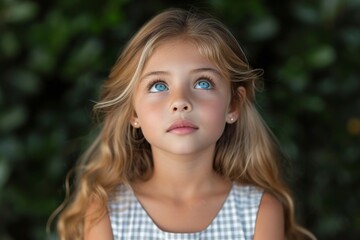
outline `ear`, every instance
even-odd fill
[[[138,121],[131,121],[131,125],[135,128],[140,128],[140,125]]]
[[[132,126],[132,127],[136,128],[140,128],[140,123],[138,117],[137,118],[136,114],[135,112],[133,117],[131,117],[130,122],[130,123]]]
[[[231,99],[230,107],[227,116],[226,122],[230,124],[231,124],[237,121],[239,117],[240,113],[241,106],[244,101],[246,97],[246,91],[244,87],[243,86],[239,86],[241,87],[238,87],[236,92],[237,96],[234,96],[234,99]]]

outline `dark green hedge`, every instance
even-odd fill
[[[360,3],[356,0],[289,1],[231,0],[191,1],[141,1],[119,0],[100,1],[90,0],[35,1],[1,0],[0,8],[0,239],[45,239],[45,223],[49,215],[64,197],[64,177],[85,147],[93,129],[91,114],[92,101],[97,99],[99,87],[127,40],[150,16],[167,7],[197,7],[209,11],[228,25],[244,48],[253,67],[265,69],[265,89],[259,96],[259,108],[290,157],[292,166],[289,179],[296,197],[299,217],[302,222],[321,239],[357,239],[360,235],[360,160],[360,73]]]

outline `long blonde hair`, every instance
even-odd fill
[[[103,86],[100,102],[95,105],[94,109],[101,117],[101,130],[97,137],[76,167],[75,187],[71,194],[67,185],[67,196],[64,202],[53,215],[59,214],[57,228],[60,239],[82,239],[84,232],[84,218],[86,210],[94,199],[102,204],[97,219],[105,214],[107,202],[119,184],[128,184],[137,179],[146,179],[150,177],[153,169],[150,146],[144,138],[140,130],[132,127],[129,120],[134,113],[132,101],[134,92],[144,65],[156,46],[166,41],[181,37],[194,43],[202,54],[210,59],[221,70],[225,77],[231,81],[232,95],[232,101],[241,107],[240,119],[234,124],[226,126],[223,134],[217,143],[214,164],[214,170],[232,181],[256,185],[271,193],[281,201],[285,210],[285,232],[287,239],[316,239],[313,235],[297,224],[295,218],[293,201],[288,189],[282,180],[278,163],[281,156],[276,140],[258,113],[255,107],[255,95],[258,78],[261,74],[260,70],[251,69],[243,52],[237,41],[227,28],[219,21],[207,15],[178,9],[170,9],[159,14],[142,27],[136,35],[131,39],[114,66],[107,80]],[[240,85],[246,89],[246,97],[242,100],[236,91]]]

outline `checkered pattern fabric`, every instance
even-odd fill
[[[140,240],[147,239],[180,240],[216,239],[227,240],[249,240],[253,238],[257,214],[263,191],[253,186],[245,185],[239,185],[234,183],[231,190],[220,211],[210,225],[204,231],[193,233],[172,233],[161,230],[152,220],[140,203],[129,186],[120,185],[114,197],[109,202],[109,212],[114,238],[116,240]]]

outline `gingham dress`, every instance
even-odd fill
[[[163,231],[156,225],[137,199],[133,191],[130,187],[123,185],[119,186],[115,195],[108,203],[109,212],[113,234],[115,240],[137,240],[152,239],[175,240],[215,239],[224,240],[249,240],[253,238],[257,214],[263,191],[253,186],[243,185],[239,185],[234,183],[231,190],[224,203],[221,209],[208,227],[201,232],[189,233],[175,233]]]

